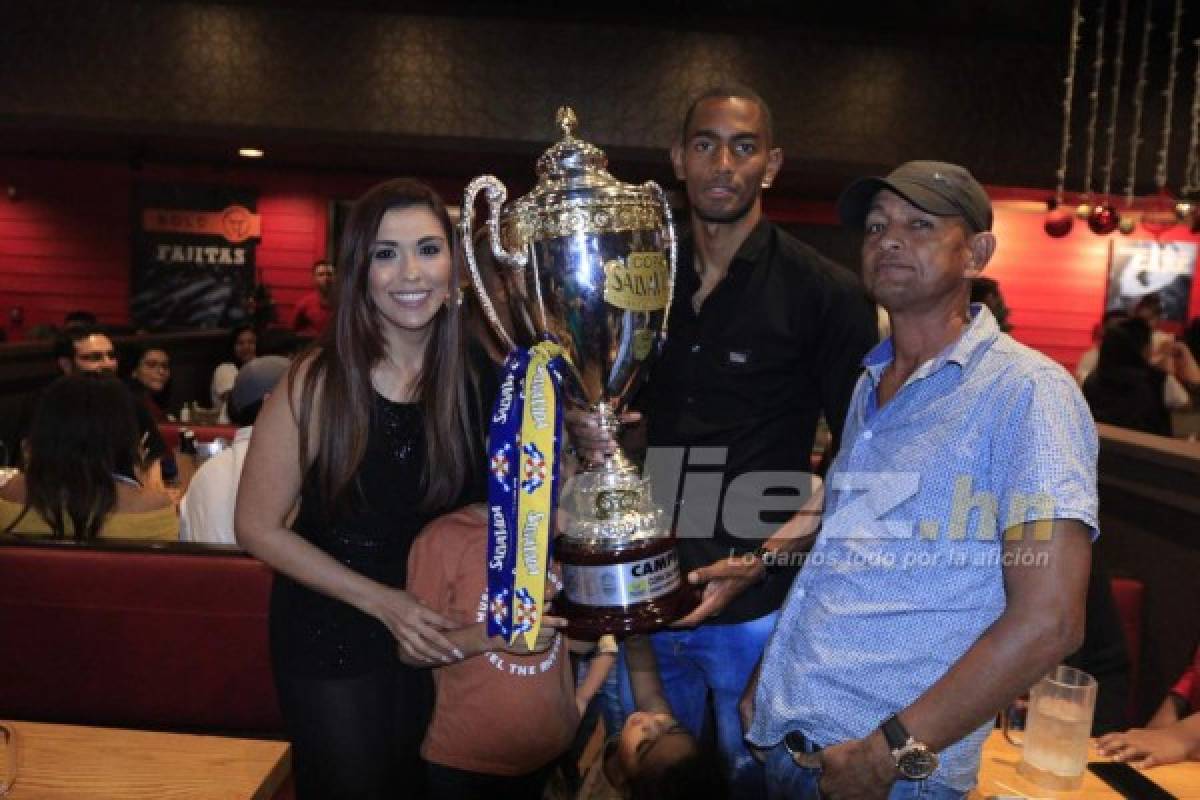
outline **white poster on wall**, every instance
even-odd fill
[[[1105,310],[1123,309],[1131,312],[1138,299],[1156,293],[1162,301],[1163,320],[1184,323],[1187,318],[1193,275],[1197,258],[1197,244],[1193,242],[1162,242],[1146,240],[1115,240],[1111,249]]]

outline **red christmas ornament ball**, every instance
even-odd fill
[[[1061,208],[1048,214],[1044,222],[1044,229],[1046,234],[1054,238],[1062,238],[1069,234],[1073,226],[1074,218],[1070,212]]]
[[[1112,205],[1096,205],[1088,216],[1087,221],[1089,228],[1098,235],[1108,235],[1118,228],[1120,216]]]

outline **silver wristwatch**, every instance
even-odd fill
[[[896,715],[892,715],[882,724],[881,729],[892,755],[900,778],[911,781],[919,781],[926,780],[934,774],[938,765],[938,756],[926,745],[918,741],[910,735]]]

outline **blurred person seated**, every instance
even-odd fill
[[[77,325],[65,329],[55,340],[54,351],[55,362],[62,375],[89,373],[116,376],[118,363],[115,345],[105,330],[95,326]],[[165,479],[172,480],[176,473],[175,463],[150,413],[141,403],[135,402],[134,406],[140,443],[146,454],[141,480],[147,486],[163,488]],[[34,392],[25,398],[17,424],[17,441],[22,444],[28,434],[35,411],[41,400],[41,392]],[[18,450],[23,451],[23,445],[18,443]]]
[[[132,363],[127,383],[134,396],[147,411],[156,424],[171,421],[175,418],[168,411],[171,373],[170,358],[167,352],[162,348],[144,345],[139,345],[134,349]]]
[[[1100,345],[1106,330],[1118,322],[1129,318],[1129,314],[1123,309],[1110,309],[1104,313],[1100,322],[1093,327],[1092,334],[1092,345],[1081,357],[1075,369],[1075,374],[1078,384],[1082,386],[1087,377],[1095,368],[1098,361]]]
[[[1182,341],[1187,347],[1192,356],[1193,361],[1200,361],[1200,317],[1195,317],[1190,322],[1183,332]]]
[[[1192,760],[1200,760],[1200,648],[1198,648],[1191,664],[1168,694],[1161,706],[1144,728],[1135,728],[1119,733],[1111,733],[1097,739],[1097,747],[1102,754],[1117,761],[1127,762],[1140,769]]]
[[[992,278],[984,276],[978,276],[971,279],[970,292],[970,303],[981,303],[987,306],[995,318],[998,326],[1002,332],[1009,333],[1013,328],[1009,321],[1010,311],[1005,302],[998,281]]]
[[[1152,331],[1151,362],[1163,369],[1167,349],[1173,338],[1170,334],[1159,330],[1159,325],[1162,319],[1163,309],[1162,300],[1157,293],[1141,296],[1134,305],[1132,316],[1144,320]]]
[[[1117,322],[1104,333],[1096,369],[1084,380],[1083,391],[1096,422],[1114,425],[1163,436],[1171,436],[1170,410],[1188,407],[1190,400],[1188,393],[1174,376],[1150,363],[1151,349],[1151,329],[1141,317]]]
[[[237,546],[233,522],[237,491],[245,456],[253,431],[253,425],[264,402],[288,370],[291,362],[280,356],[266,356],[253,359],[240,369],[228,398],[228,416],[233,423],[240,426],[231,445],[204,462],[193,476],[181,503],[180,539],[184,541]]]
[[[1098,687],[1091,732],[1094,737],[1122,729],[1128,726],[1127,711],[1131,689],[1131,668],[1128,645],[1117,604],[1113,594],[1111,577],[1100,559],[1094,557],[1091,562],[1086,606],[1084,639],[1078,651],[1064,658],[1064,664],[1082,670],[1096,679]]]
[[[239,369],[257,356],[258,338],[255,328],[249,324],[235,326],[231,331],[226,355],[228,359],[219,364],[214,370],[210,385],[212,407],[221,409],[217,420],[221,424],[230,424],[226,404],[227,399],[236,379]]]
[[[676,719],[666,699],[651,642],[645,635],[634,635],[625,639],[624,655],[637,710],[629,716],[619,734],[610,737],[601,754],[589,767],[576,800],[615,800],[619,798],[643,798],[661,800],[676,798],[721,798],[729,796],[726,782],[715,753],[705,753],[698,743]]]
[[[42,394],[25,445],[26,469],[0,488],[0,532],[41,535],[85,541],[102,538],[173,541],[178,538],[179,520],[170,498],[160,490],[145,487],[142,480],[144,459],[132,396],[116,378],[102,374],[78,373],[59,378]]]
[[[320,259],[313,263],[312,276],[314,290],[304,295],[298,300],[293,313],[291,328],[297,334],[308,337],[315,338],[324,331],[332,317],[333,311],[333,292],[335,268],[331,262],[325,259]]]
[[[64,315],[63,328],[82,327],[94,327],[99,324],[97,316],[92,312],[81,309],[77,309],[68,312]]]

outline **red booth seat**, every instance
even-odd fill
[[[254,735],[280,733],[282,725],[269,664],[267,637],[267,610],[271,579],[270,569],[246,555],[152,551],[106,550],[68,545],[0,544],[0,703],[0,718]]]

